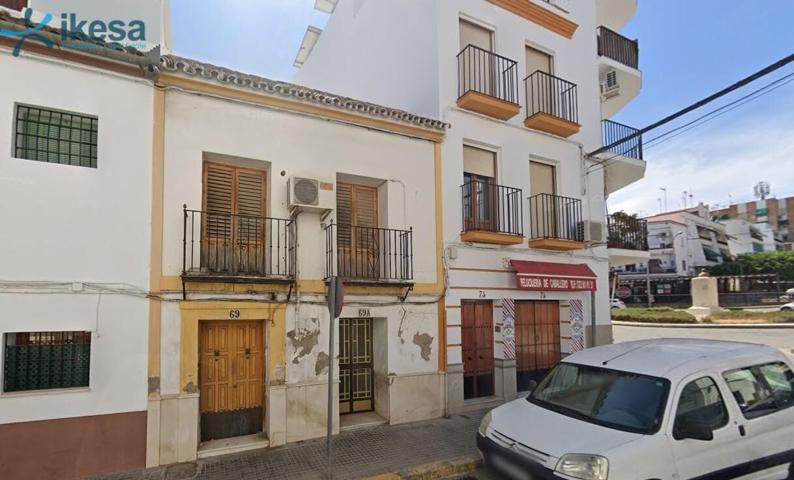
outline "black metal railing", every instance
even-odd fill
[[[578,97],[576,84],[549,74],[538,69],[524,79],[526,99],[527,119],[538,113],[543,113],[578,124]]]
[[[639,65],[639,50],[638,41],[630,39],[601,25],[597,31],[598,55],[607,57],[632,68],[637,69]]]
[[[499,185],[489,182],[477,180],[464,183],[461,187],[461,193],[463,220],[462,231],[484,231],[523,236],[523,202],[521,189]]]
[[[634,134],[640,130],[617,122],[609,120],[602,120],[602,144],[607,146],[620,141]],[[627,157],[643,160],[643,148],[642,135],[628,139],[606,150],[609,152]]]
[[[647,228],[647,221],[626,215],[614,214],[607,216],[608,239],[608,248],[616,248],[640,251],[648,251]]]
[[[580,199],[547,194],[540,194],[529,197],[530,239],[554,239],[580,242],[584,241],[584,225],[582,215],[582,203]]]
[[[518,92],[519,80],[517,62],[473,45],[468,45],[457,55],[458,69],[458,96],[461,97],[471,91],[486,95],[515,104],[519,104]]]
[[[413,229],[405,230],[357,226],[342,224],[330,224],[325,228],[326,244],[326,265],[325,272],[326,278],[336,275],[348,280],[379,282],[407,282],[413,280]]]
[[[293,220],[285,219],[193,210],[188,210],[186,205],[183,209],[183,276],[234,277],[256,277],[280,279],[293,279],[295,274],[296,254],[295,224]]]

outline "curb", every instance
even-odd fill
[[[460,475],[472,472],[478,468],[481,464],[481,459],[473,457],[461,457],[456,459],[436,462],[412,467],[408,467],[399,471],[382,474],[374,476],[366,477],[361,480],[437,480],[456,475]]]
[[[794,323],[770,323],[748,324],[725,324],[703,323],[662,323],[638,322],[612,321],[613,325],[619,326],[647,328],[692,328],[715,329],[794,329]]]

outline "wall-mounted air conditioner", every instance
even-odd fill
[[[583,226],[584,234],[584,240],[589,243],[606,243],[607,239],[606,238],[604,225],[602,222],[588,221],[582,222]]]
[[[333,182],[323,182],[317,179],[293,176],[289,178],[287,188],[288,197],[287,201],[289,209],[294,209],[298,208],[304,211],[324,211],[333,210],[335,203],[335,199],[333,186]]]
[[[609,69],[606,73],[604,77],[600,84],[601,94],[603,100],[614,97],[620,94],[620,86],[617,79],[617,71],[613,69]]]

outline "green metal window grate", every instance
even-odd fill
[[[95,117],[46,109],[27,105],[16,105],[15,157],[45,162],[96,168],[97,159],[98,119]]]
[[[89,383],[91,332],[76,331],[78,332],[40,332],[10,333],[5,335],[3,378],[3,392],[9,392],[80,387],[87,387]]]

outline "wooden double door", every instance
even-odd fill
[[[532,380],[539,381],[550,368],[560,361],[561,355],[559,301],[516,301],[515,306],[515,338],[517,390],[521,392],[529,389],[529,385]]]
[[[264,417],[264,336],[263,321],[213,321],[200,323],[199,354],[201,441],[253,434],[262,432]]]
[[[494,350],[493,327],[493,305],[491,301],[483,301],[463,300],[461,304],[462,334],[462,348],[464,372],[464,399],[483,397],[494,395]]]

